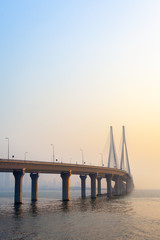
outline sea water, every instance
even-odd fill
[[[66,202],[61,201],[61,191],[39,191],[38,196],[38,200],[35,204],[30,201],[30,193],[26,192],[23,193],[23,204],[19,205],[14,205],[14,193],[5,192],[0,192],[0,240],[16,239],[29,240],[49,240],[53,239],[60,240],[86,240],[117,239],[115,240],[124,239],[136,240],[140,239],[147,240],[155,239],[160,240],[160,190],[135,190],[129,195],[122,197],[115,197],[109,200],[106,195],[99,196],[93,201],[89,196],[85,199],[80,199],[80,191],[76,190],[77,191],[70,191],[70,201]]]

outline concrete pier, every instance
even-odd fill
[[[101,183],[102,177],[100,176],[97,177],[98,189],[98,195],[101,195]]]
[[[107,188],[107,195],[108,197],[112,197],[112,188],[111,184],[112,178],[112,174],[106,174]]]
[[[126,181],[126,193],[132,192],[131,191],[131,180],[128,178]]]
[[[32,173],[30,174],[31,180],[31,201],[37,201],[38,197],[37,198],[38,194],[38,181],[39,173]]]
[[[89,175],[91,179],[91,198],[93,198],[93,199],[97,197],[96,190],[96,181],[98,174],[94,173],[95,174],[89,174]]]
[[[81,183],[81,197],[84,198],[86,197],[86,180],[87,176],[85,175],[80,175]]]
[[[15,190],[14,201],[17,205],[17,203],[20,204],[22,203],[22,183],[23,177],[25,173],[25,169],[20,169],[22,170],[17,170],[13,171],[13,174],[15,178]]]
[[[120,195],[120,185],[119,176],[114,176],[115,186],[115,195],[118,196]]]
[[[71,171],[67,172],[63,172],[61,173],[62,183],[62,200],[65,201],[69,201],[69,179],[71,175]]]
[[[123,182],[120,176],[119,181],[120,191],[120,195],[123,195]]]

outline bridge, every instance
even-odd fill
[[[23,177],[25,173],[30,173],[31,181],[31,201],[37,201],[38,197],[38,181],[39,175],[44,173],[55,174],[60,174],[62,179],[62,200],[67,201],[69,200],[69,180],[71,175],[79,175],[81,180],[81,197],[84,198],[86,197],[86,179],[88,174],[91,180],[91,198],[97,198],[97,188],[99,196],[101,193],[101,182],[102,178],[105,178],[107,183],[107,193],[108,197],[112,197],[114,195],[118,196],[130,193],[134,186],[133,181],[130,170],[128,155],[125,137],[125,130],[123,125],[123,134],[122,147],[120,167],[119,169],[118,166],[115,149],[113,135],[113,131],[111,126],[110,129],[110,144],[108,162],[108,167],[101,166],[95,166],[87,165],[60,163],[54,162],[30,161],[7,159],[0,159],[0,172],[12,172],[14,176],[15,180],[15,188],[14,203],[22,203],[22,187]],[[111,167],[112,157],[113,155],[114,167]],[[112,181],[115,183],[113,189],[112,185]],[[126,156],[126,163],[125,165],[124,156]],[[98,188],[96,187],[96,183],[98,183]]]

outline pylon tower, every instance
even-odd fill
[[[111,161],[111,156],[113,153],[114,164],[114,168],[118,168],[117,163],[116,154],[115,150],[115,146],[114,142],[113,133],[112,126],[110,126],[110,146],[109,151],[108,162],[108,166],[110,169]]]
[[[121,157],[120,168],[121,170],[125,170],[124,156],[125,158],[126,156],[126,168],[127,168],[126,170],[128,171],[129,175],[131,175],[129,162],[128,155],[127,147],[126,143],[125,132],[125,128],[126,127],[122,126],[122,148]]]

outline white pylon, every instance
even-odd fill
[[[110,146],[109,150],[108,163],[108,167],[110,168],[111,158],[111,154],[113,151],[114,164],[114,168],[117,168],[117,162],[115,148],[113,136],[113,133],[112,126],[110,126]]]
[[[122,126],[122,146],[121,159],[120,168],[121,170],[124,169],[124,152],[125,150],[126,162],[126,166],[129,174],[132,174],[130,172],[130,168],[129,163],[128,154],[126,142],[125,135],[125,128],[126,127]]]

